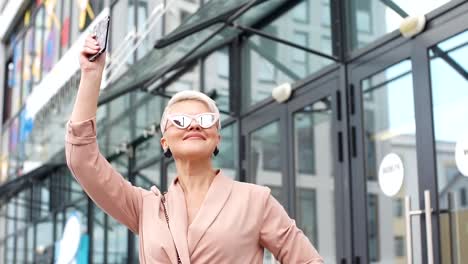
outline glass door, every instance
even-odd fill
[[[287,164],[285,151],[286,145],[284,138],[286,134],[285,128],[284,105],[272,105],[251,115],[243,124],[242,138],[245,143],[245,159],[241,174],[241,180],[267,186],[271,189],[271,193],[287,210],[288,206],[287,193],[288,188],[286,185]],[[270,264],[277,263],[273,255],[266,249],[263,263]]]
[[[346,218],[341,208],[343,204],[342,179],[340,164],[338,160],[338,136],[337,113],[338,79],[333,77],[327,81],[301,88],[295,92],[294,98],[285,104],[273,103],[249,116],[242,121],[242,135],[245,146],[245,180],[267,186],[272,190],[272,195],[280,201],[291,216],[316,248],[327,263],[339,263],[342,257],[344,236],[344,232],[337,232],[337,226],[343,226],[342,220],[336,220]],[[276,263],[270,253],[266,251],[264,263]],[[336,252],[341,252],[339,257]]]
[[[441,263],[468,263],[468,251],[463,249],[468,248],[468,202],[467,198],[468,184],[468,69],[468,31],[463,31],[429,48],[428,52],[432,95],[432,112],[435,155],[435,167],[437,178],[437,193],[440,213],[438,217],[440,228],[440,247]]]
[[[289,151],[293,154],[289,156],[289,176],[292,183],[291,211],[295,218],[297,224],[317,249],[326,263],[340,263],[337,256],[337,241],[342,241],[344,234],[337,234],[337,222],[340,226],[344,224],[336,219],[345,219],[345,217],[336,218],[336,214],[343,215],[342,211],[336,206],[342,206],[342,194],[338,195],[341,186],[336,187],[341,183],[342,175],[337,175],[341,171],[338,167],[342,165],[338,159],[338,141],[336,105],[336,88],[339,82],[335,79],[326,84],[321,91],[313,91],[299,97],[288,105],[288,126],[291,132],[288,141]]]
[[[350,85],[349,89],[351,145],[351,156],[353,203],[353,240],[356,263],[467,263],[468,229],[468,121],[468,18],[466,14],[468,3],[458,7],[465,12],[448,11],[441,16],[433,19],[426,31],[408,41],[388,43],[364,56],[349,66]]]
[[[420,249],[420,231],[417,217],[412,216],[404,209],[412,211],[419,208],[419,184],[417,138],[420,132],[416,130],[415,105],[413,83],[413,68],[407,45],[383,55],[379,54],[378,59],[372,58],[368,64],[354,68],[351,73],[352,79],[349,93],[354,100],[349,108],[352,140],[351,147],[353,202],[353,217],[355,225],[353,232],[356,259],[364,263],[407,263],[410,258],[416,263],[422,263]]]

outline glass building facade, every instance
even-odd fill
[[[71,113],[80,78],[76,57],[84,37],[102,17],[111,15],[110,39],[97,116],[99,146],[102,153],[121,174],[134,185],[149,188],[154,185],[164,191],[176,175],[174,160],[163,157],[159,141],[159,119],[170,95],[182,90],[200,90],[215,100],[222,114],[221,147],[213,163],[234,179],[268,186],[328,263],[466,263],[468,240],[468,144],[468,107],[468,2],[459,0],[426,1],[316,0],[241,0],[109,0],[103,1],[45,0],[41,1],[0,1],[0,13],[8,12],[15,2],[21,2],[2,39],[2,115],[0,155],[0,263],[54,263],[62,251],[60,242],[71,219],[77,219],[81,228],[76,260],[80,263],[138,263],[138,239],[128,230],[105,213],[88,198],[66,167],[64,153],[65,124]],[[407,16],[424,15],[427,22],[422,33],[405,39],[398,30]],[[272,89],[286,83],[292,86],[293,94],[286,102],[278,103],[272,97]],[[385,182],[388,169],[402,174],[400,182]],[[267,251],[263,263],[275,263],[274,257]]]

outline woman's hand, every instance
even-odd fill
[[[80,53],[79,59],[81,71],[84,73],[95,73],[102,74],[103,70],[105,66],[105,61],[106,53],[101,54],[94,62],[90,62],[88,58],[99,52],[101,48],[96,38],[96,34],[91,34],[86,37],[84,45]]]
[[[97,106],[103,70],[105,66],[105,52],[98,57],[94,62],[89,62],[89,57],[99,52],[100,48],[94,35],[89,35],[86,39],[83,47],[79,55],[79,59],[81,71],[81,76],[80,83],[74,107],[70,120],[76,122],[87,120],[96,116]]]

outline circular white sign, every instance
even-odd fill
[[[379,168],[379,175],[378,177],[379,181],[379,185],[383,193],[388,196],[391,197],[397,194],[400,190],[403,184],[404,174],[404,169],[402,161],[398,155],[394,153],[390,153],[385,156],[382,161]]]
[[[80,241],[81,231],[81,226],[79,218],[77,214],[73,213],[69,218],[66,223],[63,233],[62,239],[60,242],[60,247],[57,264],[66,264],[70,263],[74,259],[78,249]]]
[[[455,152],[455,158],[456,164],[458,169],[463,175],[468,177],[468,137],[460,140],[456,143]]]

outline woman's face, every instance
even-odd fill
[[[220,137],[217,126],[217,122],[212,126],[206,129],[201,127],[194,118],[186,129],[181,129],[177,127],[169,120],[168,120],[164,134],[161,140],[163,150],[170,149],[174,157],[185,159],[191,159],[210,158],[215,148],[220,143]],[[198,114],[211,112],[206,104],[200,101],[194,100],[186,100],[173,104],[169,109],[168,114],[175,113],[181,113],[194,116]]]

